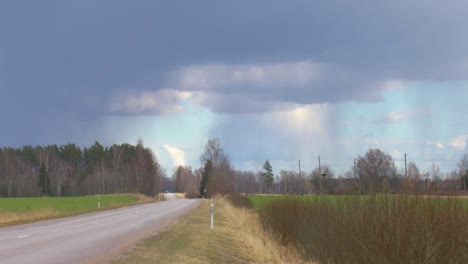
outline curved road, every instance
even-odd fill
[[[151,235],[164,227],[176,218],[188,212],[199,204],[199,200],[177,199],[172,195],[166,195],[169,200],[161,202],[127,207],[117,209],[65,218],[37,222],[29,224],[0,228],[0,263],[4,264],[9,263],[19,264],[24,263],[103,263],[117,256],[139,240]]]

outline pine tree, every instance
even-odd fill
[[[204,169],[203,170],[202,177],[200,185],[200,190],[199,188],[201,198],[205,198],[206,196],[206,189],[210,176],[212,173],[212,165],[211,160],[207,160],[205,163]]]
[[[269,193],[271,193],[272,185],[273,185],[274,177],[272,170],[272,166],[270,164],[268,160],[266,160],[263,166],[263,168],[265,171],[263,174],[265,182],[266,185]]]
[[[49,196],[50,192],[50,179],[46,168],[43,162],[41,164],[39,172],[39,184],[41,187],[42,191],[44,195]]]

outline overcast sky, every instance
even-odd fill
[[[281,169],[296,169],[299,158],[305,170],[312,170],[317,164],[318,155],[338,173],[351,167],[355,156],[364,154],[371,147],[390,153],[400,167],[405,153],[426,172],[434,162],[445,171],[453,169],[464,152],[468,152],[468,15],[468,1],[350,1],[276,1],[270,0],[250,1],[95,1],[0,1],[0,146],[13,146],[75,143],[87,147],[96,140],[107,145],[126,142],[135,144],[139,138],[152,150],[169,173],[178,163],[200,167],[199,157],[208,138],[217,136],[236,168],[259,170],[265,159],[269,158],[276,173]]]

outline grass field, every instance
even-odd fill
[[[278,234],[285,245],[294,245],[305,259],[326,263],[468,263],[468,220],[467,199],[440,197],[426,197],[406,195],[374,195],[372,196],[321,196],[317,197],[309,196],[249,196],[248,198],[259,211],[265,228]]]
[[[20,198],[0,198],[0,225],[26,222],[71,215],[98,210],[98,196],[84,196],[82,197],[42,197]],[[119,207],[126,205],[137,204],[141,201],[146,202],[151,201],[152,199],[138,195],[127,194],[129,195],[105,195],[99,196],[100,200],[101,210]]]
[[[356,200],[357,197],[362,200],[370,198],[367,196],[341,195],[343,196],[335,195],[306,195],[302,196],[286,195],[250,195],[246,197],[252,204],[255,208],[260,209],[264,208],[270,204],[275,202],[282,201],[290,199],[301,201],[314,201],[331,202],[335,203],[339,200],[348,199]],[[445,198],[453,198],[458,199],[461,204],[468,210],[468,195],[463,197],[439,197],[441,202],[443,203]],[[398,197],[398,195],[378,195],[381,197]],[[419,198],[415,196],[409,196],[417,198]]]

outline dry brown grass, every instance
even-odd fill
[[[262,210],[263,221],[268,229],[274,230],[282,234],[282,243],[295,243],[304,258],[318,261],[322,263],[433,263],[468,263],[468,212],[460,199],[452,199],[432,197],[376,195],[378,196],[342,196],[312,201],[305,201],[298,199],[287,199],[270,204]]]
[[[112,263],[172,263],[250,263],[245,246],[234,238],[235,231],[229,224],[230,220],[226,218],[225,211],[216,204],[215,230],[211,230],[209,220],[209,208],[210,204],[209,200],[203,200],[200,206],[196,208],[188,214],[174,221],[172,225],[165,230],[145,240],[138,244],[130,251],[116,259]]]
[[[177,198],[181,199],[185,198],[185,195],[187,194],[183,193],[174,193]]]
[[[256,212],[250,209],[235,206],[225,198],[217,196],[218,204],[225,208],[225,213],[232,221],[233,228],[237,230],[235,234],[236,238],[246,243],[249,248],[249,252],[252,263],[305,263],[294,248],[290,246],[284,246],[280,245],[278,236],[264,229]]]
[[[210,200],[203,200],[200,206],[188,214],[178,219],[166,230],[136,245],[134,249],[114,260],[113,264],[126,263],[301,263],[300,257],[294,250],[279,245],[274,235],[265,232],[255,211],[233,206],[225,197],[215,197],[215,228],[211,231],[209,220]]]
[[[13,223],[17,223],[30,222],[45,219],[55,218],[58,217],[63,214],[63,213],[50,209],[42,209],[38,211],[26,212],[22,212],[18,213],[14,212],[4,212],[0,213],[0,226]]]
[[[141,203],[145,203],[156,202],[154,201],[159,200],[158,197],[160,196],[156,196],[155,198],[138,193],[130,193],[132,194],[127,194],[133,196],[141,201],[139,202]],[[123,195],[125,195],[124,193]]]

